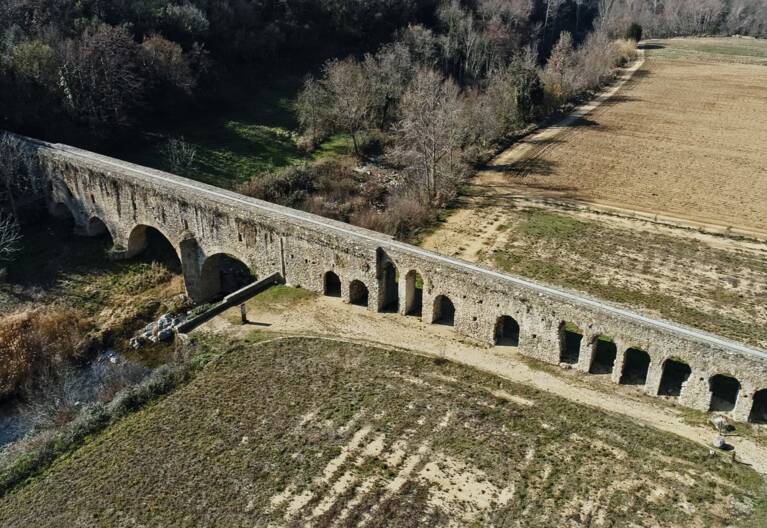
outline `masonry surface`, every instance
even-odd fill
[[[107,229],[113,238],[115,258],[131,258],[145,249],[147,228],[155,228],[170,242],[180,259],[188,295],[199,303],[214,298],[221,293],[220,255],[226,255],[243,263],[257,279],[279,272],[287,284],[326,294],[339,295],[348,302],[367,305],[370,310],[396,311],[405,316],[421,317],[427,323],[453,325],[456,332],[493,346],[517,345],[520,353],[552,364],[566,364],[586,372],[609,374],[616,383],[641,385],[649,395],[664,394],[679,404],[704,411],[721,411],[738,421],[767,421],[767,352],[661,320],[653,320],[602,301],[500,273],[414,247],[378,233],[243,196],[180,177],[62,145],[27,140],[48,180],[47,201],[53,215],[72,214],[79,232],[93,236]]]

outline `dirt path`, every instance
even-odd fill
[[[684,421],[680,411],[665,404],[662,400],[645,396],[638,390],[613,384],[606,377],[585,375],[571,371],[563,371],[561,376],[530,367],[513,347],[488,348],[456,335],[451,328],[423,323],[418,318],[389,314],[374,313],[360,307],[345,304],[339,299],[324,297],[313,297],[288,305],[254,304],[249,310],[249,318],[255,324],[244,326],[238,325],[239,311],[231,310],[207,323],[202,329],[245,335],[255,329],[269,332],[325,336],[346,341],[373,343],[377,346],[398,348],[432,356],[442,357],[496,374],[513,381],[528,384],[537,388],[586,405],[623,415],[661,430],[674,433],[708,446],[715,435],[713,429],[689,425]],[[753,466],[760,473],[767,475],[767,448],[746,438],[736,437],[727,440],[736,447],[738,459]]]

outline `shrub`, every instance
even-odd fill
[[[642,41],[641,40],[643,32],[643,27],[635,22],[630,24],[626,32],[626,39],[636,42]]]
[[[623,65],[629,63],[637,58],[637,50],[636,41],[624,39],[620,39],[612,42],[612,53],[614,65]]]
[[[49,307],[31,311],[19,311],[3,317],[0,321],[0,396],[9,395],[18,389],[20,385],[42,371],[46,366],[60,364],[81,354],[85,350],[87,343],[87,333],[90,328],[90,322],[83,312],[73,308],[59,307]]]

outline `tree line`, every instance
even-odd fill
[[[307,150],[335,133],[349,135],[354,153],[369,174],[359,179],[354,167],[334,162],[307,167],[289,167],[265,178],[260,176],[240,187],[240,192],[403,237],[432,221],[440,209],[451,202],[471,168],[480,165],[529,125],[583,94],[597,88],[614,75],[615,68],[635,57],[635,42],[611,37],[606,31],[592,31],[582,36],[563,30],[556,34],[550,52],[541,52],[547,22],[553,26],[561,13],[553,8],[534,31],[520,35],[519,26],[531,23],[531,4],[489,0],[470,7],[458,0],[444,0],[438,7],[431,25],[409,24],[375,51],[327,60],[318,74],[307,78],[296,105]]]
[[[601,15],[601,24],[610,31],[617,32],[626,31],[631,24],[638,24],[643,28],[644,34],[650,37],[660,37],[702,35],[745,35],[763,38],[767,37],[767,0],[599,0],[599,11]]]

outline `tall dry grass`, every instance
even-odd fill
[[[61,364],[82,354],[87,346],[87,337],[90,326],[89,318],[81,311],[73,308],[52,306],[38,309],[18,311],[5,316],[0,321],[0,397],[6,396],[18,390],[20,386],[51,365]]]

